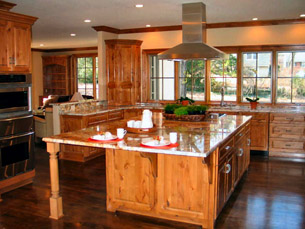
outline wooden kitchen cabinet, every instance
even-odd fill
[[[0,73],[31,73],[31,27],[37,18],[1,10],[0,11],[0,69]]]
[[[275,113],[270,114],[270,133],[269,143],[270,147],[269,154],[271,156],[296,157],[305,158],[305,114],[295,114]]]
[[[241,114],[244,115],[252,115],[251,126],[251,134],[250,132],[251,138],[251,144],[250,148],[251,150],[255,150],[268,151],[269,149],[269,134],[268,136],[269,128],[269,113],[242,112]]]
[[[107,97],[109,105],[133,105],[137,102],[141,102],[141,70],[140,47],[143,41],[135,40],[124,40],[117,39],[113,40],[106,40],[106,64],[107,86]]]
[[[75,82],[72,76],[71,71],[71,57],[68,55],[62,55],[58,56],[42,56],[43,70],[43,96],[54,95],[72,95],[75,91]]]

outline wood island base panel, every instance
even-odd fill
[[[87,139],[101,130],[107,130],[114,133],[117,128],[122,126],[128,120],[120,120],[109,123],[102,124],[98,126],[62,134],[43,139],[47,144],[47,150],[50,156],[51,195],[50,202],[50,218],[57,219],[64,217],[63,203],[64,199],[60,194],[58,171],[58,153],[60,149],[60,144],[69,144],[102,148],[106,148],[106,179],[107,211],[112,212],[120,211],[153,217],[200,225],[204,228],[213,228],[216,219],[242,176],[249,166],[250,156],[250,126],[251,116],[224,116],[216,120],[208,120],[204,123],[187,125],[182,122],[168,123],[163,121],[162,114],[153,114],[153,120],[157,127],[156,133],[142,135],[138,134],[127,133],[122,143],[107,143],[91,142]],[[168,138],[169,132],[177,131],[179,147],[169,149],[153,149],[140,146],[142,139],[158,135]]]

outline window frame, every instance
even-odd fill
[[[92,73],[93,77],[92,81],[94,82],[93,85],[93,95],[94,99],[98,99],[97,86],[98,75],[96,74],[96,70],[98,67],[96,64],[96,59],[98,58],[98,54],[96,53],[86,53],[82,54],[73,54],[73,61],[74,67],[73,67],[75,79],[75,90],[77,93],[78,89],[78,75],[77,73],[78,69],[77,62],[78,58],[93,58],[92,65]]]
[[[271,68],[272,66],[271,75],[271,103],[263,103],[264,106],[284,106],[295,106],[295,103],[277,103],[276,100],[277,70],[277,52],[284,51],[290,52],[301,51],[305,51],[305,44],[293,44],[289,45],[258,45],[236,46],[221,46],[215,47],[218,49],[228,54],[237,53],[237,101],[225,101],[229,104],[244,105],[249,105],[249,102],[242,101],[242,74],[241,70],[242,66],[242,52],[271,52],[272,57]],[[149,71],[148,54],[157,54],[164,51],[169,49],[143,49],[142,52],[142,82],[148,86],[144,85],[142,89],[143,95],[143,101],[150,102],[155,102],[157,101],[146,99],[148,98],[147,94],[149,93],[149,83],[147,80],[149,76]],[[215,105],[219,105],[219,101],[210,101],[210,65],[209,60],[206,61],[205,94],[205,101],[196,101],[196,103],[201,104]],[[178,78],[175,77],[175,91],[178,91]],[[173,103],[173,101],[160,100],[159,103]],[[301,103],[301,105],[305,105],[305,104]]]

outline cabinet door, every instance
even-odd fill
[[[238,175],[236,175],[238,179],[238,181],[241,177],[244,171],[245,165],[245,145],[243,141],[241,141],[237,144],[236,149],[236,156],[237,166],[236,170]]]
[[[31,66],[31,26],[27,24],[12,22],[11,29],[11,38],[13,42],[12,50],[11,55],[13,59],[12,70],[12,71],[19,72],[30,72]]]
[[[219,214],[223,207],[225,203],[226,199],[226,185],[227,187],[226,180],[226,163],[224,162],[219,165],[218,176],[217,193],[217,215]]]
[[[268,150],[268,123],[264,120],[252,120],[251,123],[251,150]]]
[[[8,36],[9,36],[9,26],[8,22],[4,20],[0,20],[0,61],[0,72],[6,72],[10,70],[10,63],[9,48],[10,40]]]
[[[227,177],[227,184],[226,197],[226,201],[229,198],[234,189],[234,179],[233,170],[231,169],[235,168],[233,166],[233,155],[232,153],[228,160],[226,164],[225,172]]]

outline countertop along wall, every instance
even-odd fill
[[[261,26],[241,27],[223,28],[207,29],[207,44],[214,46],[229,46],[252,45],[265,45],[300,44],[305,44],[305,24],[293,24],[289,25],[283,25]],[[149,49],[170,48],[182,42],[182,30],[176,31],[154,32],[124,34],[114,35],[119,39],[134,39],[143,41],[141,49]],[[101,49],[105,39],[103,35],[106,32],[98,32],[99,54],[99,66],[106,66],[105,59],[100,57],[102,53]],[[103,73],[99,75],[99,82],[106,82],[106,74]],[[106,91],[106,85],[104,84],[99,87],[105,91]],[[107,99],[104,92],[100,99]]]

